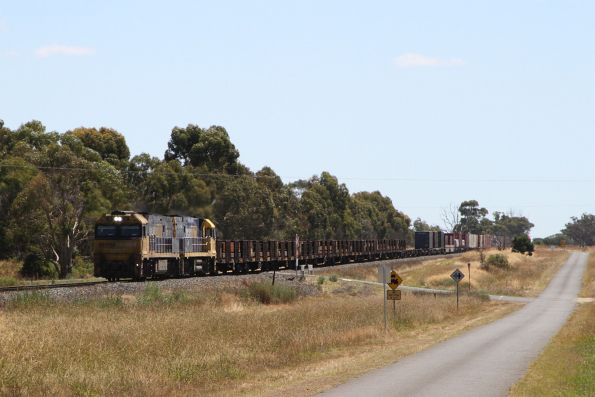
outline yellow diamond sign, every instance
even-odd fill
[[[389,287],[394,290],[401,284],[403,280],[402,279],[397,273],[397,272],[393,270],[390,274],[391,279],[389,284],[388,282],[388,285]]]

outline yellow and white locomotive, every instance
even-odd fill
[[[164,276],[181,276],[214,273],[216,264],[216,227],[210,220],[186,216],[160,215],[129,211],[114,211],[97,220],[95,227],[94,252],[94,272],[96,277],[104,277],[112,281],[123,278],[143,279]]]

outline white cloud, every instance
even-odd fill
[[[401,55],[400,55],[395,59],[395,63],[398,67],[403,68],[430,67],[456,66],[460,66],[466,64],[463,60],[459,58],[441,58],[431,57],[416,53],[406,53]]]
[[[88,47],[83,47],[62,45],[58,45],[54,44],[38,48],[35,52],[38,58],[46,58],[50,56],[56,55],[79,56],[86,56],[95,54],[95,49]]]

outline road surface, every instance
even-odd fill
[[[506,317],[453,338],[382,369],[376,370],[323,393],[325,397],[338,396],[342,397],[355,396],[375,397],[402,396],[506,396],[510,388],[524,373],[530,364],[562,326],[574,308],[589,254],[574,252],[539,297],[518,311]]]

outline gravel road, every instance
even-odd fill
[[[510,387],[521,377],[528,367],[562,326],[573,310],[589,254],[574,252],[539,297],[518,311],[502,319],[471,331],[404,359],[390,366],[374,371],[322,394],[327,397],[336,396],[384,396],[506,396]]]

